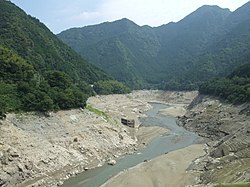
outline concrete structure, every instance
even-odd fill
[[[135,128],[135,120],[131,119],[133,120],[124,119],[126,118],[121,118],[121,123],[129,127],[134,128]]]

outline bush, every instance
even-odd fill
[[[131,90],[123,83],[117,81],[111,80],[107,80],[109,81],[99,81],[95,83],[94,84],[94,91],[98,94],[102,95],[113,94],[123,94],[131,92]]]

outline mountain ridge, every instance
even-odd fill
[[[1,0],[0,13],[0,21],[1,27],[0,40],[0,44],[15,51],[39,70],[50,68],[54,69],[67,71],[67,73],[79,80],[79,78],[87,79],[85,80],[91,82],[88,76],[98,75],[93,71],[98,71],[101,73],[102,71],[89,64],[84,60],[74,51],[69,47],[63,43],[42,23],[39,20],[28,15],[21,9],[10,2]],[[103,73],[98,79],[105,76],[103,71]],[[77,73],[77,69],[83,69]],[[20,42],[23,45],[19,45]],[[67,66],[66,68],[62,66]],[[50,50],[46,49],[50,48]]]
[[[9,1],[0,0],[0,118],[4,117],[6,112],[27,111],[39,111],[44,112],[52,110],[67,109],[85,107],[87,98],[94,94],[95,87],[91,87],[91,84],[96,85],[107,93],[126,92],[130,91],[123,85],[113,80],[113,78],[102,70],[89,63],[67,45],[60,40],[42,23],[39,20],[28,15],[21,9]]]
[[[222,53],[229,47],[236,50],[240,45],[247,46],[248,40],[244,41],[243,36],[248,34],[246,23],[250,16],[250,2],[232,12],[228,9],[207,5],[201,7],[178,22],[173,22],[157,27],[143,26],[139,26],[127,19],[123,19],[90,27],[78,28],[78,36],[84,36],[87,40],[77,38],[77,42],[75,43],[76,38],[74,33],[67,30],[59,34],[58,37],[78,52],[81,56],[85,56],[89,61],[113,75],[116,79],[127,83],[133,88],[141,88],[154,87],[166,89],[194,89],[205,79],[228,74],[237,66],[242,64],[247,58],[233,57],[235,63],[221,60],[220,56],[224,58],[229,58],[235,54],[233,51]],[[245,28],[241,33],[237,27],[238,25]],[[87,29],[92,34],[90,35],[86,32]],[[113,32],[120,29],[120,32]],[[106,26],[106,30],[101,28]],[[250,52],[247,51],[245,57]],[[112,30],[112,32],[107,31]]]

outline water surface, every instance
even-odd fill
[[[135,153],[136,154],[128,155],[118,161],[117,164],[113,166],[105,165],[101,167],[86,171],[77,175],[76,177],[72,177],[63,183],[62,187],[96,187],[100,186],[104,183],[110,178],[116,175],[121,171],[137,165],[145,160],[149,160],[166,153],[172,151],[189,146],[200,141],[200,137],[194,133],[188,131],[181,127],[176,124],[176,119],[173,117],[167,116],[160,114],[159,110],[169,107],[169,105],[156,103],[151,103],[153,108],[146,112],[147,117],[140,119],[142,126],[158,126],[170,129],[170,131],[162,136],[156,138],[146,146],[146,148]]]

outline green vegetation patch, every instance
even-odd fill
[[[89,110],[89,111],[94,113],[98,115],[99,116],[103,117],[104,120],[111,123],[112,124],[117,124],[117,121],[113,119],[109,115],[102,111],[96,108],[95,108],[92,106],[88,104],[87,103],[86,109]]]
[[[111,80],[110,80],[102,81],[102,80],[95,83],[94,82],[94,87],[93,87],[96,93],[101,95],[114,94],[121,94],[130,93],[131,91],[125,84],[117,81]]]
[[[50,32],[48,28],[37,19],[28,15],[22,10],[9,1],[0,0],[0,117],[9,112],[24,111],[45,111],[85,107],[87,98],[94,95],[94,91],[90,84],[100,80],[108,80],[112,78],[103,71],[88,63],[69,47],[59,40],[54,34]]]
[[[199,89],[200,93],[205,94],[207,94],[217,96],[229,102],[236,104],[242,103],[250,101],[250,71],[250,63],[247,64],[242,66],[238,68],[227,77],[226,78],[214,79],[208,81],[200,85]]]

